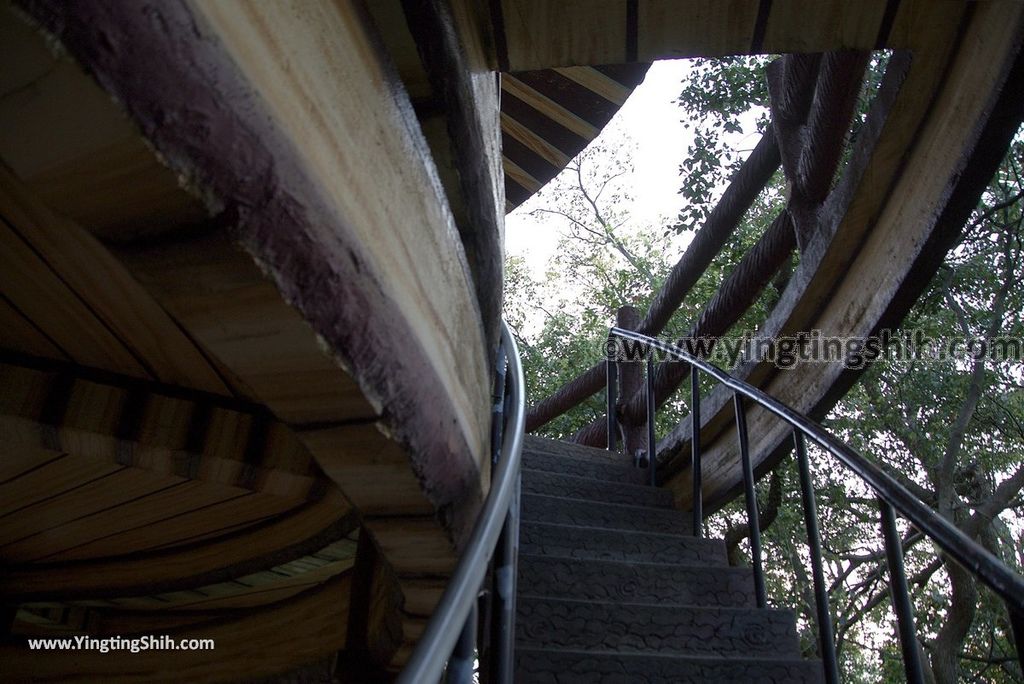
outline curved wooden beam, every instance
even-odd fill
[[[359,524],[358,516],[335,489],[321,500],[306,504],[284,515],[207,540],[127,556],[52,563],[43,562],[5,566],[0,574],[0,593],[10,602],[79,600],[147,595],[189,589],[232,579],[296,559],[348,536]]]
[[[1017,2],[973,5],[960,32],[960,6],[936,6],[931,34],[923,35],[907,71],[882,94],[846,173],[824,207],[825,222],[804,253],[801,263],[761,332],[765,336],[791,335],[816,328],[828,335],[862,338],[898,322],[909,305],[906,291],[921,288],[960,228],[1007,146],[1021,115],[1020,99],[1008,80],[1011,70],[1018,74],[1024,10]],[[803,364],[781,372],[767,364],[750,363],[737,373],[792,406],[821,417],[851,383],[851,373],[841,363]],[[738,487],[740,475],[734,435],[726,427],[731,410],[726,393],[716,392],[707,403],[708,416],[703,433],[705,498],[713,505],[725,502]],[[755,408],[748,415],[755,464],[764,469],[787,450],[788,430]],[[681,506],[689,505],[689,471],[679,472],[679,460],[669,482]],[[665,455],[685,450],[689,433],[682,426],[659,445]]]

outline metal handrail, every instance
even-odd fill
[[[486,573],[489,560],[493,554],[518,485],[525,424],[525,382],[517,345],[508,325],[502,321],[502,343],[508,366],[512,403],[502,440],[501,457],[497,464],[490,490],[457,566],[424,632],[397,681],[402,684],[419,684],[438,681],[475,604]]]
[[[913,632],[913,622],[902,564],[902,554],[892,512],[896,511],[923,533],[947,555],[974,575],[1001,598],[1009,611],[1019,657],[1024,662],[1024,578],[923,502],[877,465],[827,431],[824,427],[771,396],[677,346],[625,329],[612,327],[608,335],[642,343],[648,349],[658,349],[704,372],[734,391],[740,444],[745,470],[749,470],[749,457],[746,446],[745,421],[741,397],[750,399],[794,428],[794,440],[802,470],[806,468],[806,451],[802,443],[803,435],[809,437],[873,489],[879,499],[889,561],[895,606],[899,620],[908,680],[919,681],[920,674],[916,644],[907,643]],[[652,468],[656,465],[656,450],[653,442],[649,447],[649,461]],[[757,535],[756,504],[753,510],[752,539]],[[747,486],[748,512],[753,494],[751,486]],[[804,489],[809,488],[809,477],[803,473]],[[694,439],[699,433],[699,425],[694,425]],[[612,360],[609,355],[608,371],[612,372]],[[816,519],[813,525],[813,536],[817,536]],[[648,416],[650,426],[654,423],[653,414]],[[694,382],[694,404],[698,401]],[[699,501],[700,493],[695,491],[695,500]],[[894,585],[902,583],[901,591]]]

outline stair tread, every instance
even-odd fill
[[[614,529],[523,520],[520,525],[520,553],[542,555],[552,557],[661,563],[692,563],[712,567],[727,565],[724,541],[699,538],[684,534]]]
[[[553,496],[563,496],[614,503],[641,505],[662,508],[672,508],[672,493],[667,490],[651,486],[620,482],[586,476],[523,468],[522,473],[523,491]]]
[[[690,515],[679,510],[636,505],[598,502],[591,500],[523,493],[521,520],[528,521],[546,522],[621,530],[632,530],[689,534],[692,522]]]
[[[562,456],[597,459],[619,458],[632,467],[631,459],[625,454],[604,449],[532,435],[525,435],[523,445],[524,451],[541,451]]]
[[[758,657],[689,655],[658,653],[624,653],[612,651],[587,651],[551,648],[517,648],[516,660],[517,680],[539,684],[619,684],[626,681],[647,684],[730,682],[737,684],[754,681],[769,683],[773,682],[816,683],[824,680],[820,661],[767,655]]]
[[[673,653],[680,654],[759,657],[763,655],[799,658],[800,654],[793,613],[789,610],[707,606],[665,606],[524,596],[519,597],[517,608],[517,645],[523,648],[562,648],[572,650],[599,650],[626,653]]]
[[[801,659],[795,616],[791,610],[755,607],[751,569],[728,566],[724,541],[693,538],[691,514],[673,508],[671,492],[647,485],[648,471],[634,467],[626,455],[530,436],[524,445],[516,631],[516,680],[549,684],[643,682],[650,684],[677,682],[822,682],[821,662]]]
[[[580,458],[573,456],[559,455],[533,450],[523,450],[523,469],[587,477],[611,482],[641,485],[647,484],[647,471],[633,466],[631,462],[613,460],[609,458]]]
[[[582,650],[580,649],[553,647],[524,647],[520,650],[527,652],[543,652],[600,656],[619,656],[631,658],[638,658],[649,657],[674,661],[686,660],[710,662],[727,661],[731,662],[738,661],[762,662],[767,661],[786,661],[818,663],[821,661],[782,655],[761,655],[754,657],[731,656],[725,657],[717,655],[689,654],[654,652],[647,654],[641,652],[591,649]]]
[[[719,567],[709,573],[706,566],[695,564],[636,563],[610,560],[588,560],[528,554],[519,554],[519,586],[521,595],[546,596],[569,599],[627,602],[633,604],[695,606],[699,605],[749,607],[755,605],[751,570],[745,568]]]

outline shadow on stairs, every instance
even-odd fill
[[[723,541],[693,538],[689,514],[671,508],[670,492],[641,484],[647,471],[634,468],[623,455],[567,443],[527,436],[523,452],[521,525],[517,607],[516,681],[533,684],[728,682],[823,682],[821,662],[801,659],[793,612],[786,610],[756,608],[752,574],[749,569],[728,567]]]

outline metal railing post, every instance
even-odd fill
[[[615,451],[617,446],[617,423],[616,419],[617,385],[617,365],[610,357],[606,362],[606,386],[607,404],[606,408],[607,422],[607,449],[610,451]]]
[[[802,499],[811,563],[818,622],[819,644],[825,679],[828,684],[839,684],[839,675],[833,625],[829,607],[828,590],[824,579],[819,528],[813,485],[810,473],[805,437],[798,429],[793,431],[801,488]]]
[[[652,350],[648,347],[646,362],[646,385],[647,419],[648,464],[649,472],[649,482],[651,486],[657,486],[657,477],[656,472],[657,454],[655,428],[656,408],[654,385],[654,367]]]
[[[635,357],[641,346],[637,345],[628,346],[625,341],[617,338],[619,353],[617,367],[617,401],[620,397],[624,403],[628,402],[636,395],[642,393],[642,374],[641,359]],[[621,440],[621,451],[629,456],[634,465],[638,467],[641,465],[642,448],[645,437],[645,431],[641,423],[632,416],[625,414],[617,416],[617,438]],[[635,330],[640,324],[640,313],[635,307],[627,305],[618,308],[616,312],[616,329]]]
[[[474,665],[476,657],[476,637],[478,606],[474,603],[465,622],[447,665],[444,680],[446,684],[469,684],[473,683]]]
[[[924,679],[916,633],[914,613],[908,590],[903,557],[902,542],[896,525],[893,507],[887,502],[879,498],[882,530],[889,572],[891,595],[893,606],[897,619],[898,633],[907,681],[914,684],[922,684]]]
[[[510,512],[514,521],[518,520],[518,498],[521,457],[525,428],[525,401],[523,372],[517,346],[509,326],[503,322],[502,336],[507,362],[505,416],[500,458],[496,464],[490,489],[453,573],[425,629],[404,668],[395,680],[400,684],[415,684],[440,681],[447,666],[447,681],[472,682],[476,651],[475,642],[479,593],[487,578],[487,569],[496,553],[504,529],[506,542],[512,540],[511,546],[502,544],[514,553],[517,549],[517,534],[507,526]],[[492,611],[507,624],[500,630],[503,635],[515,634],[511,619],[514,615],[514,602],[510,610]],[[500,655],[501,647],[497,646],[497,658],[506,672],[511,671],[513,657]],[[515,586],[505,583],[503,595],[515,602]],[[514,566],[504,574],[514,577]],[[508,567],[508,563],[499,563],[498,567]]]
[[[748,503],[748,516],[752,524],[752,549],[755,560],[755,583],[763,586],[763,574],[760,570],[760,529],[753,480],[753,471],[746,432],[746,421],[741,398],[746,397],[811,440],[875,492],[882,506],[882,523],[890,569],[894,607],[900,623],[899,630],[909,682],[921,681],[921,650],[918,646],[913,621],[913,608],[908,595],[901,548],[895,521],[896,511],[945,554],[970,572],[997,595],[1007,607],[1020,663],[1024,667],[1024,577],[1008,566],[898,482],[875,463],[838,439],[815,421],[757,388],[732,376],[723,370],[675,345],[629,330],[614,329],[610,332],[621,339],[639,342],[689,364],[733,391]],[[691,406],[691,440],[696,464],[700,460],[699,394],[692,392],[698,398]],[[695,491],[694,502],[700,504],[700,495]]]
[[[762,563],[759,513],[757,504],[754,478],[750,455],[746,419],[742,396],[736,392],[733,397],[744,484],[745,499],[748,521],[752,563],[753,567],[755,593],[758,608],[763,608],[767,606],[765,584]]]
[[[698,368],[691,365],[691,460],[693,535],[698,538],[703,538],[702,468],[701,459],[700,428],[701,424],[700,407],[700,394]]]
[[[517,586],[517,570],[519,527],[519,500],[521,485],[518,481],[495,554],[493,586],[494,592],[492,611],[497,618],[492,624],[489,681],[498,684],[512,684],[514,673],[515,601]]]

